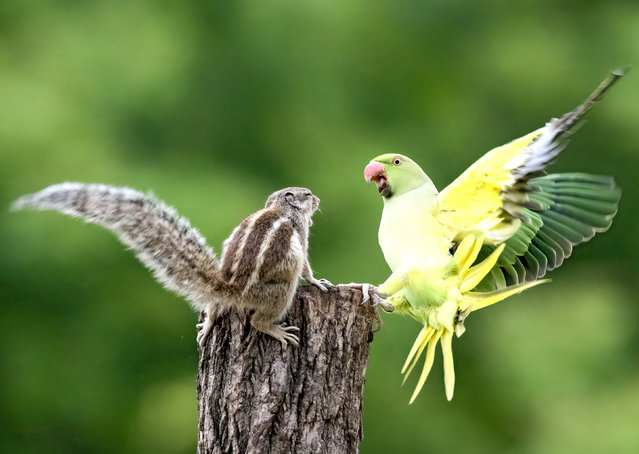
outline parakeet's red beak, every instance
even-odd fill
[[[377,186],[378,192],[381,193],[386,189],[388,183],[387,180],[387,175],[383,166],[378,162],[373,161],[366,166],[364,170],[364,176],[367,183],[370,183],[371,180],[375,182]]]

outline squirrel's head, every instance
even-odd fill
[[[278,208],[283,209],[288,212],[292,211],[308,218],[309,220],[312,215],[319,207],[320,199],[314,195],[309,189],[297,187],[288,187],[275,192],[269,196],[265,204],[265,208]]]

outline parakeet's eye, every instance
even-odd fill
[[[397,166],[401,165],[402,161],[400,158],[396,158],[393,160],[393,164],[396,166]]]

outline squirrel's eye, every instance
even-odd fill
[[[395,158],[393,161],[393,163],[395,166],[399,166],[402,162],[403,161],[399,158]]]

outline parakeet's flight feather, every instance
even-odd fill
[[[489,290],[536,280],[542,278],[548,272],[558,267],[571,255],[573,247],[589,240],[597,233],[606,231],[610,226],[617,211],[621,191],[611,177],[576,173],[561,173],[548,175],[530,180],[528,184],[532,191],[528,193],[530,201],[534,202],[534,208],[524,208],[524,213],[531,221],[523,224],[512,237],[505,241],[505,248],[501,255],[493,272],[487,276],[478,288],[484,290]],[[480,259],[491,253],[495,246],[485,245],[479,255]]]

